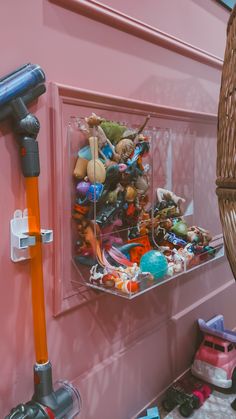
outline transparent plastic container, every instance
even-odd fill
[[[206,208],[195,213],[195,197],[199,188],[194,178],[196,145],[194,132],[180,127],[176,128],[171,122],[168,127],[154,125],[151,118],[142,133],[136,134],[139,128],[143,123],[146,116],[132,116],[118,115],[114,112],[102,111],[96,114],[104,118],[109,124],[99,124],[103,129],[103,135],[96,126],[89,126],[86,118],[72,117],[67,130],[69,165],[70,169],[69,178],[71,194],[71,244],[72,262],[78,274],[72,283],[83,283],[94,289],[131,299],[174,278],[222,256],[224,252],[220,234],[212,213]],[[116,137],[110,125],[110,120],[119,125],[120,131]],[[205,221],[210,223],[214,230],[209,233]]]

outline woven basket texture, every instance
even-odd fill
[[[222,74],[218,115],[217,150],[217,181],[216,179],[217,188],[216,193],[217,193],[226,252],[229,262],[235,278],[236,278],[236,187],[236,5],[232,12],[228,23],[227,32],[227,39]]]

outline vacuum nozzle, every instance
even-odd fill
[[[28,63],[19,68],[5,76],[0,79],[0,121],[12,115],[12,110],[11,103],[16,99],[21,98],[24,103],[28,104],[46,91],[45,82],[45,75],[43,71],[39,65]]]
[[[52,379],[52,370],[50,362],[43,364],[36,364],[34,367],[34,383],[35,391],[32,400],[26,403],[19,405],[12,409],[10,413],[4,419],[73,419],[78,417],[81,409],[81,398],[78,389],[70,383],[66,381],[60,381],[56,383],[55,388],[53,388]]]

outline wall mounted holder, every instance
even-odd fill
[[[34,246],[36,241],[35,236],[28,235],[28,210],[26,209],[22,210],[18,209],[14,213],[14,215],[10,222],[11,242],[11,260],[14,262],[19,262],[30,258],[29,251],[29,246]],[[43,244],[49,243],[53,241],[53,231],[48,229],[41,229],[41,238]]]
[[[153,171],[158,170],[154,178],[159,181],[157,186],[172,190],[189,201],[186,206],[190,224],[206,226],[217,240],[214,243],[217,257],[212,258],[199,266],[214,262],[217,258],[221,262],[224,251],[214,186],[215,182],[215,171],[213,166],[209,164],[209,159],[215,162],[216,150],[216,137],[217,115],[193,110],[176,108],[102,93],[54,83],[50,85],[52,115],[53,183],[56,187],[53,204],[54,212],[54,228],[56,232],[54,242],[54,251],[57,256],[54,262],[54,316],[60,315],[95,299],[102,297],[102,293],[94,294],[95,285],[85,280],[75,265],[72,255],[74,248],[74,232],[71,218],[72,196],[75,190],[72,186],[71,175],[78,150],[82,144],[82,137],[73,123],[88,116],[91,112],[116,121],[124,121],[131,126],[139,125],[140,121],[144,119],[147,114],[151,115],[151,123],[149,127],[157,128],[156,132],[158,136],[157,141],[152,142],[157,150],[158,160]],[[209,191],[207,199],[203,199],[203,185],[205,190]],[[135,298],[141,293],[134,293],[131,298]],[[173,276],[163,280],[172,281]],[[62,211],[69,216],[62,217]],[[121,295],[129,298],[129,293]],[[177,170],[180,161],[181,169]],[[106,288],[106,294],[111,291]],[[198,265],[192,269],[198,269]],[[213,271],[209,274],[213,276]]]

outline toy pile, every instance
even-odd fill
[[[86,145],[78,149],[78,155],[73,174],[75,182],[75,201],[72,215],[76,225],[76,240],[74,262],[94,286],[113,289],[122,293],[135,293],[152,285],[154,281],[159,281],[182,271],[186,266],[190,267],[198,263],[200,259],[213,257],[215,253],[215,248],[208,245],[211,240],[210,233],[202,228],[194,226],[188,227],[183,217],[181,206],[186,200],[165,189],[158,188],[156,192],[156,201],[153,206],[151,186],[151,141],[143,132],[150,118],[148,115],[141,127],[133,129],[120,123],[104,119],[93,113],[84,121],[83,134],[86,139]]]

